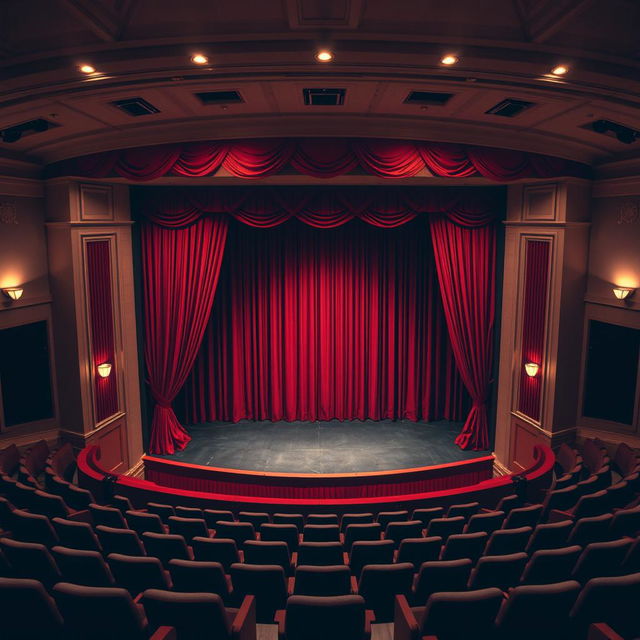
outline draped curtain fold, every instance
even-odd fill
[[[171,405],[191,370],[208,322],[217,284],[227,235],[228,221],[226,217],[211,217],[201,219],[185,229],[169,229],[150,223],[143,224],[141,231],[143,268],[145,341],[144,352],[150,390],[155,402],[151,431],[150,452],[155,453],[172,453],[185,447],[191,438],[177,419]]]
[[[489,447],[487,402],[489,394],[492,359],[492,336],[495,308],[495,230],[491,225],[471,230],[458,226],[442,216],[432,216],[429,221],[434,251],[436,267],[447,325],[455,359],[460,375],[471,396],[473,404],[462,430],[455,442],[463,449],[485,450]]]
[[[75,175],[99,178],[115,175],[137,181],[148,181],[167,175],[198,177],[210,175],[222,168],[235,176],[250,179],[267,177],[290,167],[303,174],[319,178],[330,178],[345,174],[359,168],[370,174],[391,179],[411,177],[423,172],[440,177],[464,177],[481,176],[494,181],[504,182],[522,178],[545,178],[562,176],[589,177],[589,167],[576,162],[527,152],[459,144],[415,141],[347,138],[277,139],[267,139],[178,143],[112,151],[80,157],[50,165],[47,170],[48,177]]]

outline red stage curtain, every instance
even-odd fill
[[[253,229],[247,225],[232,224],[222,273],[210,323],[185,391],[189,422],[256,420],[301,420],[400,419],[419,420],[462,419],[464,391],[449,343],[430,244],[425,238],[425,220],[421,219],[393,229],[380,229],[357,220],[339,228],[318,231],[294,219],[277,229]]]
[[[150,448],[151,453],[170,453],[185,447],[190,438],[175,416],[171,404],[191,370],[205,331],[214,297],[227,235],[228,221],[226,217],[204,217],[185,229],[169,229],[150,223],[144,223],[141,230],[144,283],[145,337],[144,351],[150,390],[156,403],[152,420]]]
[[[491,225],[470,230],[459,226],[441,216],[431,216],[430,226],[436,265],[446,320],[453,351],[460,375],[471,396],[473,404],[462,431],[456,439],[456,443],[463,449],[483,450],[489,447],[487,403],[489,393],[492,358],[492,333],[494,318],[495,294],[495,228]]]
[[[213,174],[222,167],[233,175],[244,178],[259,178],[275,174],[290,166],[301,173],[322,178],[334,177],[360,168],[368,173],[387,178],[407,178],[425,170],[436,176],[449,177],[481,176],[500,182],[529,177],[543,177],[566,176],[589,177],[589,167],[576,162],[524,152],[458,144],[415,141],[367,139],[270,139],[192,142],[120,150],[85,156],[51,165],[46,176],[75,175],[93,177],[119,176],[138,181],[148,181],[167,175],[198,177]]]

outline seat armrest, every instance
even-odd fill
[[[90,512],[87,510],[81,510],[77,511],[71,511],[68,516],[68,520],[79,522],[84,522],[92,524],[92,520]]]
[[[615,632],[610,626],[605,623],[594,623],[589,626],[587,640],[623,640],[622,636]]]
[[[395,595],[395,602],[394,627],[394,640],[417,640],[419,636],[419,629],[417,621],[413,613],[405,596],[403,595]]]
[[[355,576],[351,575],[350,576],[351,593],[353,594],[357,594],[358,592],[358,585]]]
[[[177,637],[175,628],[167,626],[160,626],[153,634],[149,640],[176,640]]]
[[[285,610],[277,610],[274,617],[274,620],[278,627],[278,638],[284,638],[285,628],[285,620],[286,614]]]
[[[255,596],[247,594],[244,598],[232,624],[232,636],[233,640],[256,640],[256,609]]]
[[[364,632],[365,634],[365,638],[371,638],[371,626],[375,621],[375,616],[374,611],[367,609],[365,611],[365,628]]]
[[[343,564],[348,565],[349,565],[349,555],[347,552],[343,552]]]
[[[548,515],[547,522],[550,523],[558,522],[568,520],[574,520],[574,516],[572,512],[558,510],[553,508]]]
[[[287,580],[287,591],[288,595],[292,595],[294,593],[295,583],[295,577],[289,577]]]
[[[294,567],[297,566],[298,556],[298,552],[296,551],[291,553],[291,562]]]

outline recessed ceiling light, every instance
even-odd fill
[[[83,73],[88,74],[96,73],[96,68],[89,64],[83,64],[79,66],[79,70]]]
[[[565,65],[558,65],[552,69],[551,74],[555,76],[559,76],[564,75],[569,71],[569,68]]]
[[[201,53],[197,53],[193,55],[192,54],[191,60],[194,64],[203,65],[208,63],[209,61],[208,57]]]
[[[322,62],[329,62],[333,60],[333,54],[330,50],[324,49],[322,49],[317,52],[315,56],[317,61]]]
[[[442,57],[440,62],[445,65],[451,65],[456,64],[459,60],[459,59],[456,55],[450,54],[448,54]]]

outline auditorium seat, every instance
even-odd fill
[[[465,558],[469,558],[475,563],[482,554],[487,543],[488,535],[483,532],[475,532],[477,533],[459,534],[454,534],[449,537],[442,550],[440,559],[445,560],[452,560]]]
[[[614,513],[610,528],[610,535],[613,539],[625,536],[634,537],[640,534],[640,506],[620,510]]]
[[[526,548],[526,552],[531,554],[540,549],[549,549],[560,548],[566,546],[569,535],[574,525],[573,521],[568,520],[551,523],[538,524],[533,531]]]
[[[578,597],[569,615],[569,619],[574,637],[579,638],[585,637],[590,623],[605,622],[624,638],[638,638],[640,633],[640,618],[638,614],[637,604],[640,600],[640,572],[624,576],[593,578],[587,582]]]
[[[401,542],[406,538],[420,538],[423,534],[424,525],[419,519],[410,521],[390,522],[386,527],[384,535],[384,539],[394,541],[395,549],[399,548]]]
[[[459,560],[426,562],[422,564],[416,577],[412,591],[411,600],[415,606],[424,606],[432,594],[439,592],[466,591],[468,582],[472,568],[472,561],[468,558]]]
[[[22,509],[33,510],[36,503],[35,496],[37,488],[33,486],[29,486],[19,481],[14,484],[13,491],[11,498],[15,505]]]
[[[405,597],[410,594],[412,586],[414,569],[412,563],[398,563],[394,564],[369,564],[363,567],[358,582],[358,592],[365,600],[366,608],[374,612],[376,621],[381,623],[393,621],[395,596],[402,593]]]
[[[42,638],[49,640],[67,640],[68,636],[64,630],[62,617],[53,599],[47,593],[42,583],[33,579],[25,579],[0,577],[0,615],[2,636],[8,640],[34,640]]]
[[[568,616],[580,591],[580,583],[573,581],[562,581],[554,584],[519,586],[510,591],[508,598],[504,600],[496,619],[495,639],[500,640],[538,640],[542,638],[559,639],[568,637],[569,633]]]
[[[371,622],[373,617],[370,612],[366,612],[364,599],[358,595],[348,595],[329,597],[320,597],[297,595],[288,598],[285,610],[277,612],[278,633],[281,640],[367,640],[371,637]]]
[[[77,486],[73,484],[69,484],[66,488],[66,492],[64,495],[65,500],[69,507],[78,510],[87,510],[90,504],[95,503],[95,499],[92,493],[88,490]]]
[[[472,638],[492,638],[495,619],[503,601],[503,594],[499,589],[488,588],[469,592],[450,592],[434,593],[424,607],[410,609],[404,596],[397,596],[394,629],[394,640],[412,640],[416,637],[413,630],[418,630],[418,637],[435,636],[439,640],[466,640]]]
[[[51,522],[59,539],[59,544],[66,547],[84,550],[102,551],[101,545],[90,524],[86,522],[81,522],[69,520],[61,518],[53,518]]]
[[[49,547],[56,545],[59,541],[58,537],[51,523],[47,517],[41,514],[31,513],[18,509],[13,511],[13,534],[16,539],[27,542],[37,542]]]
[[[183,518],[204,519],[203,510],[199,507],[190,507],[179,505],[175,505],[175,516]]]
[[[208,528],[211,529],[216,529],[216,523],[219,521],[233,522],[235,519],[233,514],[230,510],[225,510],[203,509],[203,516]]]
[[[611,539],[610,529],[613,516],[610,512],[601,515],[581,518],[576,521],[567,540],[567,544],[585,546],[592,542],[601,542]]]
[[[119,509],[112,507],[96,504],[89,504],[89,510],[94,526],[102,525],[113,528],[128,529],[127,523],[122,513]]]
[[[347,527],[352,524],[368,524],[374,522],[374,517],[373,513],[346,513],[342,515],[340,522],[340,529],[342,534],[346,532]]]
[[[293,524],[263,524],[260,528],[260,540],[265,541],[281,541],[286,543],[291,553],[296,552],[299,544],[299,532],[297,527]]]
[[[146,532],[167,533],[161,519],[157,514],[139,511],[126,510],[125,517],[130,528],[140,535]]]
[[[396,562],[408,562],[412,563],[416,572],[418,571],[423,562],[438,560],[441,552],[442,540],[439,536],[424,538],[407,538],[402,541],[398,550],[396,558]]]
[[[516,494],[508,494],[510,495],[503,496],[498,502],[495,507],[492,511],[501,511],[507,514],[513,509],[522,506],[522,501],[520,497]]]
[[[218,640],[234,640],[255,639],[256,612],[254,598],[248,597],[242,602],[239,609],[226,608],[219,595],[208,593],[177,593],[164,590],[150,589],[144,592],[141,600],[151,628],[174,628],[176,632],[176,640],[202,640],[206,637]],[[207,634],[203,637],[203,629],[207,629]]]
[[[59,517],[64,518],[77,517],[81,516],[74,510],[69,508],[61,496],[38,490],[33,493],[33,499],[32,506],[35,512],[45,515],[50,518]]]
[[[524,569],[520,579],[520,584],[527,585],[535,585],[548,584],[565,580],[570,576],[575,565],[582,551],[581,547],[577,545],[562,548],[538,550],[531,555]]]
[[[543,506],[539,504],[535,504],[524,507],[518,507],[511,510],[505,519],[502,528],[505,529],[514,529],[524,527],[530,527],[534,528],[540,520],[542,514]]]
[[[232,563],[241,562],[241,557],[234,539],[194,537],[192,541],[192,548],[195,559],[199,561],[208,561],[221,563],[226,573],[228,573]]]
[[[404,510],[400,510],[396,511],[382,511],[377,514],[376,520],[380,525],[383,532],[387,525],[391,522],[404,521],[409,519],[409,515],[408,511]]]
[[[427,528],[431,520],[435,518],[440,518],[444,517],[444,507],[434,507],[432,508],[422,508],[414,509],[410,520],[420,520],[423,524],[425,529]]]
[[[246,540],[256,540],[256,535],[253,525],[249,523],[226,521],[217,521],[215,529],[215,537],[224,538],[230,538],[234,540],[240,550]]]
[[[436,518],[432,519],[427,528],[426,535],[430,537],[435,536],[441,537],[445,543],[450,535],[462,533],[466,521],[463,515],[451,518]]]
[[[0,495],[0,531],[8,531],[12,528],[13,522],[13,513],[16,508],[6,497]]]
[[[621,574],[627,574],[640,572],[640,536],[633,541],[633,542],[621,564],[620,571]]]
[[[16,445],[13,443],[0,450],[0,474],[10,476],[17,472],[20,462],[20,453]]]
[[[237,604],[248,595],[253,595],[256,599],[256,618],[259,623],[273,623],[276,610],[284,608],[287,600],[287,584],[284,570],[279,565],[251,565],[240,563],[235,563],[229,568],[233,587],[234,598]]]
[[[359,577],[362,570],[366,565],[381,564],[389,564],[393,562],[395,546],[393,540],[384,540],[382,541],[359,541],[354,543],[349,554],[349,565],[351,572],[354,576]]]
[[[563,488],[550,491],[547,495],[543,503],[543,507],[542,520],[544,521],[552,510],[561,511],[567,511],[573,507],[581,496],[578,491],[578,485],[574,484]]]
[[[519,584],[520,578],[527,563],[528,557],[526,553],[522,552],[505,555],[492,556],[488,555],[480,558],[471,573],[468,584],[468,589],[482,589],[490,587],[495,587],[506,592],[509,588]]]
[[[189,560],[193,559],[192,553],[188,547],[183,536],[174,534],[160,534],[149,532],[142,534],[142,541],[147,555],[159,558],[162,563],[166,567],[171,559],[185,559]]]
[[[45,546],[39,543],[29,543],[0,537],[0,548],[11,569],[12,576],[18,578],[27,578],[40,581],[48,590],[62,579],[61,573],[55,561]]]
[[[319,566],[303,565],[296,568],[294,577],[290,582],[293,586],[288,590],[295,595],[318,596],[329,596],[348,595],[357,591],[357,585],[354,585],[349,568],[345,565]]]
[[[373,541],[380,540],[382,532],[381,525],[378,523],[370,523],[366,524],[351,524],[347,526],[344,535],[344,543],[345,549],[349,552],[353,543],[357,541]]]
[[[503,529],[493,532],[489,538],[484,553],[486,555],[498,555],[518,553],[524,551],[530,538],[532,531],[532,527],[528,526],[514,529]]]
[[[154,557],[125,555],[113,553],[108,555],[107,561],[117,586],[125,588],[135,598],[146,589],[150,588],[167,589],[171,588],[171,581],[167,572],[163,567],[159,559]]]
[[[86,551],[57,546],[51,549],[52,555],[63,577],[64,581],[78,585],[97,587],[109,587],[114,586],[115,582],[108,565],[104,560],[101,554],[95,551]]]
[[[479,502],[468,502],[470,503],[458,504],[450,505],[446,513],[445,517],[450,518],[454,517],[463,516],[467,520],[473,515],[479,511],[480,507]]]
[[[175,508],[171,505],[152,502],[147,502],[147,511],[150,513],[157,514],[165,524],[168,524],[168,518],[175,515]]]
[[[293,566],[288,546],[285,542],[279,541],[247,541],[243,547],[244,561],[247,564],[270,565],[277,565],[282,567],[288,577],[293,574]]]
[[[122,514],[126,514],[127,511],[134,511],[133,505],[128,497],[118,494],[114,494],[110,501],[111,505],[121,511]]]
[[[569,510],[570,516],[575,520],[586,517],[590,517],[600,515],[606,512],[609,508],[609,496],[606,490],[601,490],[590,494],[581,496],[574,508]]]
[[[303,542],[333,542],[340,541],[340,532],[338,524],[332,525],[310,525],[306,524],[303,529]]]
[[[572,573],[571,578],[576,580],[584,584],[589,580],[596,577],[604,577],[613,576],[617,574],[624,559],[632,544],[632,540],[627,538],[612,541],[591,543],[585,547],[576,564]]]
[[[307,525],[339,525],[339,519],[337,514],[322,514],[312,513],[306,516],[305,523]]]
[[[621,509],[627,506],[632,501],[634,494],[632,488],[627,480],[622,480],[606,488],[608,508],[608,510]]]
[[[505,518],[505,513],[502,511],[492,511],[471,515],[464,527],[463,533],[469,533],[484,532],[490,535],[494,531],[501,528]]]
[[[333,565],[346,564],[343,551],[343,546],[338,542],[303,542],[299,544],[297,563],[299,565]]]
[[[115,553],[126,555],[139,556],[146,556],[145,549],[136,532],[130,529],[122,529],[98,525],[95,530],[98,537],[104,554]]]
[[[214,593],[220,596],[226,604],[231,604],[231,593],[230,584],[225,574],[222,564],[215,562],[209,562],[174,559],[168,563],[168,569],[170,573],[174,591],[183,592],[191,592]]]
[[[59,583],[53,590],[53,595],[64,620],[66,632],[75,640],[144,640],[150,637],[154,640],[168,640],[174,636],[169,628],[161,628],[151,635],[145,615],[134,603],[128,591],[117,587],[110,588],[88,587],[65,583]]]
[[[209,537],[210,533],[207,527],[204,519],[178,516],[170,516],[168,519],[169,533],[183,536],[189,545],[194,537]]]
[[[250,522],[253,526],[257,532],[262,524],[266,524],[270,522],[270,517],[268,513],[264,512],[252,512],[242,511],[238,513],[238,522]]]
[[[274,513],[272,517],[272,523],[281,525],[290,524],[295,525],[297,528],[299,533],[301,534],[304,526],[304,515],[295,513],[286,514],[284,513]]]

